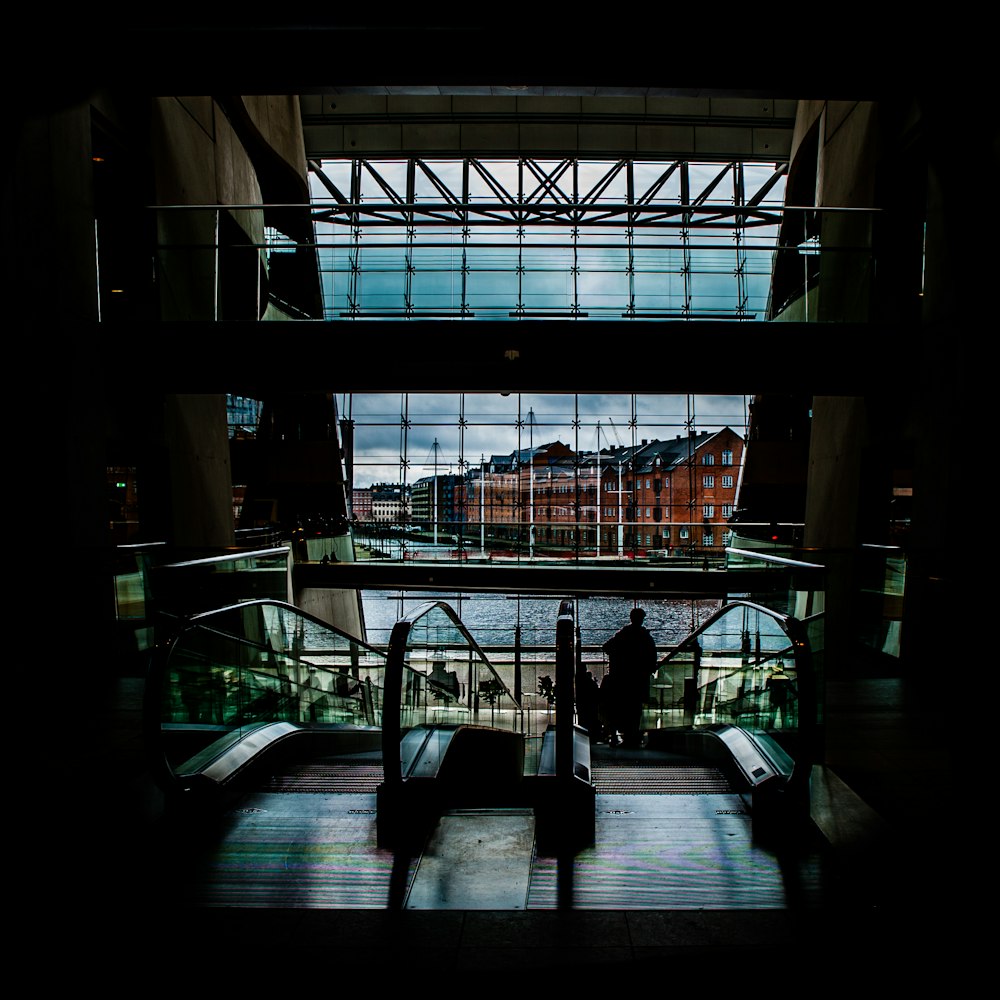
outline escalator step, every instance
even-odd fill
[[[324,762],[301,764],[284,774],[274,775],[261,786],[261,790],[271,792],[332,794],[337,793],[374,794],[383,779],[383,769],[380,763],[368,760],[363,763],[336,763]]]
[[[598,794],[640,794],[657,795],[680,794],[727,794],[733,791],[729,782],[719,770],[710,767],[678,766],[657,767],[653,766],[598,766],[591,769],[592,779]]]

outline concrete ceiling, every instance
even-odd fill
[[[336,92],[301,95],[307,154],[312,159],[337,156],[442,155],[508,156],[521,154],[603,158],[624,156],[640,159],[744,160],[777,163],[788,159],[797,101],[786,98],[666,95],[654,88],[614,94],[600,88],[544,87],[357,87],[336,88]]]

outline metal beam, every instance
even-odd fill
[[[622,170],[633,180],[637,160],[619,158],[608,161],[606,170],[585,195],[576,190],[576,175],[581,163],[596,160],[561,159],[551,170],[534,157],[521,157],[518,165],[534,177],[535,186],[512,197],[486,161],[472,157],[461,158],[464,177],[472,167],[498,200],[492,201],[474,200],[466,186],[461,196],[450,189],[424,158],[413,157],[403,160],[409,181],[403,198],[376,168],[379,161],[359,158],[350,160],[352,175],[360,181],[349,202],[321,170],[316,171],[322,183],[330,190],[336,204],[314,203],[313,218],[322,224],[378,226],[411,225],[433,226],[484,225],[611,226],[713,228],[768,226],[780,224],[782,211],[777,207],[758,207],[784,172],[779,168],[746,204],[735,192],[728,198],[729,204],[704,205],[708,197],[739,162],[729,162],[697,197],[690,200],[682,182],[680,203],[673,199],[655,200],[666,182],[680,166],[684,177],[688,174],[686,161],[674,162],[638,197],[629,183],[626,200],[598,201]],[[412,180],[418,170],[428,178],[442,200],[417,200]],[[382,196],[375,197],[359,183],[365,173],[370,174]],[[568,171],[573,173],[574,189],[570,195],[559,184]]]
[[[527,321],[377,320],[372,326],[320,321],[228,322],[152,322],[130,330],[143,347],[141,354],[122,351],[119,332],[101,324],[50,328],[54,344],[63,336],[93,344],[109,380],[139,380],[150,389],[180,392],[227,392],[254,397],[273,391],[408,391],[713,393],[790,392],[826,395],[863,395],[916,379],[920,352],[911,328],[874,324],[760,323],[551,319],[541,323]],[[595,365],[588,343],[620,344],[615,364]],[[273,362],[279,351],[286,356],[309,360],[291,369]],[[932,330],[924,327],[920,336],[933,338]]]
[[[546,594],[568,596],[603,596],[717,598],[737,593],[763,592],[788,588],[791,574],[762,570],[711,570],[664,568],[649,568],[631,563],[614,566],[595,566],[567,561],[567,566],[519,564],[509,566],[453,563],[397,564],[362,562],[323,565],[318,563],[297,563],[293,568],[294,588],[374,589]],[[798,589],[821,589],[824,569],[797,570],[795,584]]]

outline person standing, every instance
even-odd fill
[[[651,633],[642,625],[646,615],[642,608],[635,607],[630,613],[630,624],[621,629],[601,647],[609,656],[610,695],[608,708],[609,720],[609,741],[612,746],[618,745],[619,734],[626,747],[637,748],[641,747],[643,703],[648,693],[650,675],[657,671],[656,645]]]

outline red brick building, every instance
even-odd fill
[[[639,447],[616,450],[602,457],[602,548],[644,555],[652,551],[673,554],[720,553],[729,540],[728,520],[733,514],[743,452],[743,439],[727,426],[720,431],[678,436],[671,440],[644,442]]]
[[[732,517],[743,454],[743,438],[728,427],[716,432],[703,432],[664,441],[642,441],[639,445],[578,454],[559,441],[491,459],[486,469],[471,472],[467,479],[468,523],[486,522],[486,536],[498,539],[517,539],[533,548],[601,555],[644,556],[653,553],[684,555],[720,554],[729,540],[728,518]]]

